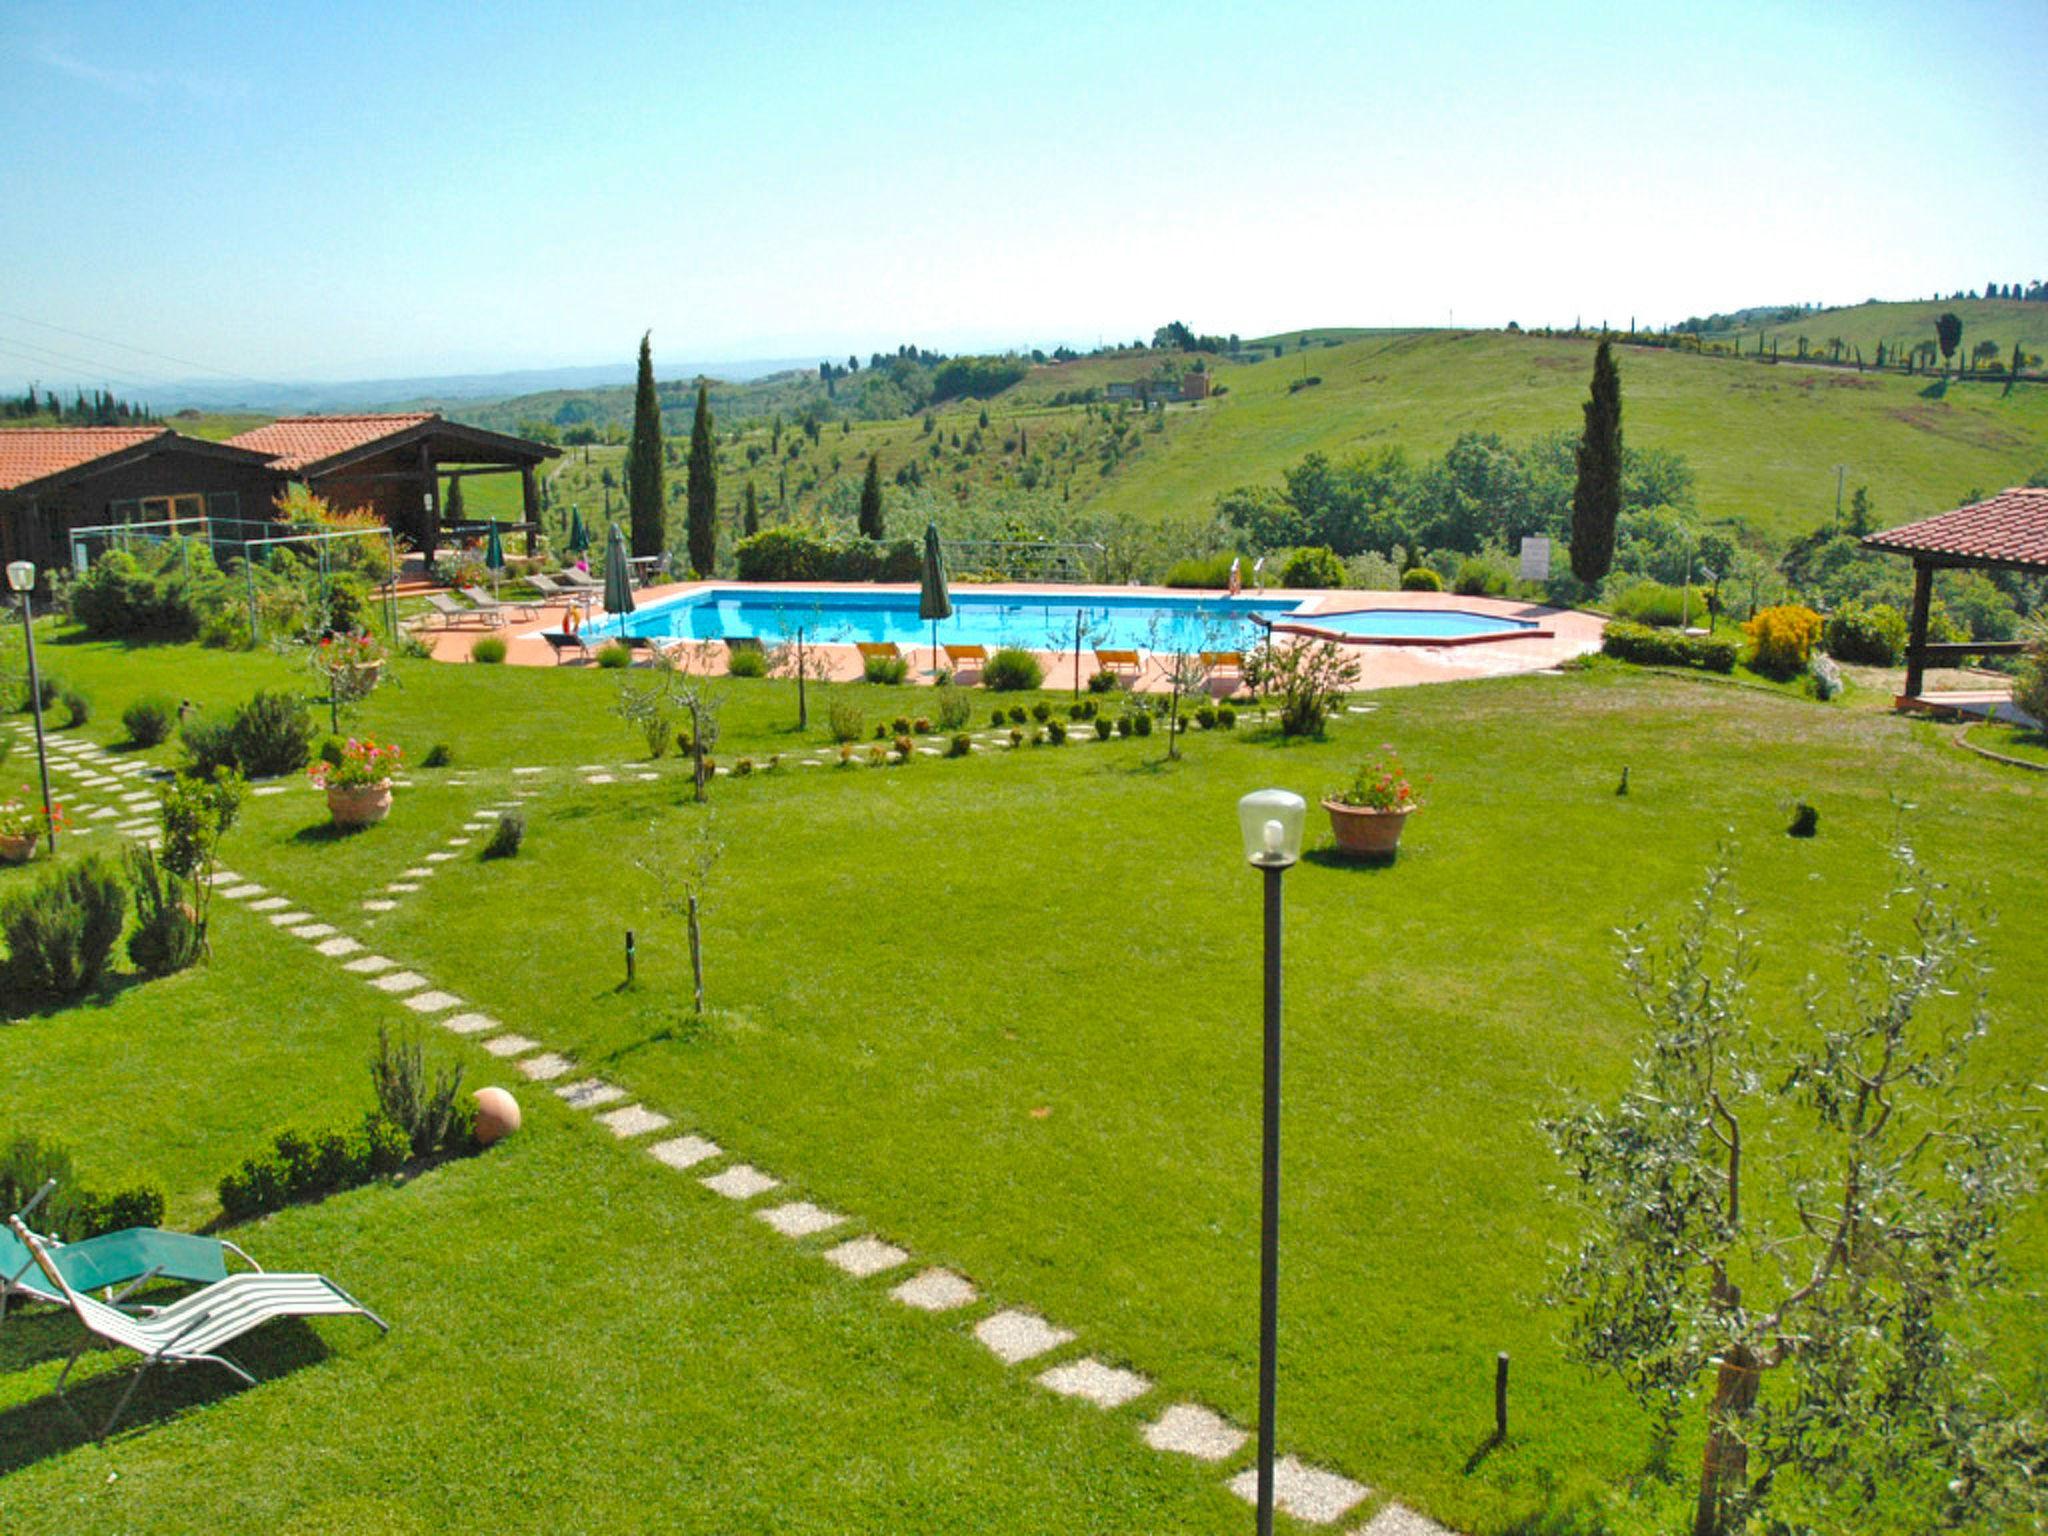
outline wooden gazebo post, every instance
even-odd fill
[[[1919,698],[1923,685],[1931,607],[1931,596],[1934,567],[1931,561],[1916,558],[1913,598],[1906,655],[1906,675],[1904,693],[1907,698]]]
[[[523,514],[526,525],[526,552],[530,557],[536,553],[536,532],[538,524],[539,505],[533,465],[524,463],[521,467]]]

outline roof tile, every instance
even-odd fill
[[[168,427],[127,427],[27,428],[0,431],[0,490],[10,490],[170,434]]]
[[[2010,488],[1986,500],[1864,538],[1865,545],[1888,552],[1990,562],[2048,569],[2048,488]]]
[[[292,471],[356,449],[436,419],[433,413],[335,415],[282,418],[226,440],[232,445],[269,454],[278,470]]]

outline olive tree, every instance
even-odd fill
[[[1858,1529],[1876,1507],[1923,1528],[2042,1510],[2048,1446],[2043,1427],[2009,1406],[1973,1348],[1981,1300],[2002,1278],[1998,1250],[2004,1224],[2039,1181],[2039,1129],[2023,1122],[2012,1086],[1965,1069],[1971,1048],[1991,1029],[1976,941],[1962,904],[1900,847],[1891,889],[1869,921],[1846,935],[1833,981],[1807,980],[1796,1028],[1769,1029],[1751,987],[1755,949],[1724,868],[1713,871],[1670,947],[1654,954],[1641,927],[1624,935],[1623,973],[1647,1027],[1625,1091],[1611,1104],[1582,1103],[1545,1122],[1584,1226],[1557,1288],[1573,1315],[1568,1344],[1581,1362],[1616,1378],[1674,1429],[1687,1405],[1705,1405],[1705,1442],[1693,1526],[1696,1536],[1719,1536],[1757,1524],[1788,1531]]]

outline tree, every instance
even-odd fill
[[[744,535],[750,537],[759,532],[759,520],[757,498],[754,482],[750,478],[745,485],[742,526]]]
[[[715,570],[717,536],[717,464],[711,412],[708,403],[708,385],[699,382],[687,473],[686,516],[688,550],[691,567],[700,577],[709,578]]]
[[[1951,365],[1953,357],[1959,347],[1963,331],[1962,320],[1952,312],[1944,312],[1936,321],[1937,339],[1941,355],[1945,366]]]
[[[869,457],[859,503],[858,528],[863,537],[879,541],[885,537],[885,524],[877,456],[871,452]]]
[[[2007,378],[2001,398],[2010,394],[2021,372],[2025,359],[2025,355],[2020,343],[2016,341],[2008,368]]]
[[[448,489],[443,506],[444,521],[460,524],[466,517],[461,475],[453,475],[449,477]]]
[[[1620,385],[1609,342],[1602,339],[1597,349],[1589,397],[1584,407],[1584,427],[1576,458],[1577,478],[1572,505],[1570,557],[1574,575],[1588,584],[1599,582],[1611,569],[1621,504],[1622,454],[1622,405]]]
[[[725,848],[716,835],[714,813],[708,810],[694,817],[689,830],[678,843],[670,840],[666,820],[650,822],[637,844],[651,852],[634,860],[657,884],[661,908],[685,920],[692,973],[694,1013],[701,1016],[704,1010],[704,981],[701,918],[702,899],[711,874]]]
[[[635,556],[661,555],[665,542],[661,416],[651,357],[651,333],[644,333],[639,351],[632,432],[626,460],[626,487],[632,550]]]
[[[1983,365],[1996,363],[2000,350],[1995,340],[1983,339],[1976,343],[1971,352],[1971,371],[1976,373]]]
[[[1581,1361],[1618,1378],[1672,1428],[1685,1404],[1707,1398],[1706,1437],[1693,1532],[1711,1536],[1764,1525],[1769,1505],[1781,1508],[1773,1529],[1844,1529],[1876,1503],[1907,1529],[1958,1528],[1982,1516],[2048,1510],[2038,1474],[2044,1428],[2018,1419],[1969,1349],[1980,1297],[2000,1278],[1996,1249],[2004,1220],[2039,1183],[2039,1138],[2021,1126],[2006,1088],[1965,1066],[1970,1046],[1987,1033],[1982,969],[1960,904],[1900,846],[1894,883],[1869,925],[1848,934],[1836,988],[1808,981],[1801,1027],[1776,1036],[1757,1027],[1750,984],[1755,954],[1724,869],[1713,870],[1671,948],[1653,957],[1640,927],[1625,936],[1623,971],[1647,1027],[1627,1089],[1610,1105],[1581,1104],[1545,1123],[1586,1226],[1558,1287],[1575,1314],[1569,1344]]]

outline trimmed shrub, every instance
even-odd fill
[[[1280,570],[1280,583],[1285,588],[1340,588],[1345,585],[1346,573],[1343,561],[1330,548],[1321,546],[1306,546],[1292,550]]]
[[[304,697],[286,691],[260,690],[222,721],[199,715],[185,721],[179,732],[194,774],[210,776],[221,767],[231,768],[247,777],[269,777],[295,772],[308,763],[318,731]]]
[[[767,658],[764,650],[752,647],[743,647],[729,651],[728,657],[728,675],[738,678],[758,679],[767,676]]]
[[[1149,737],[1153,730],[1153,721],[1150,713],[1141,712],[1131,717],[1134,732],[1139,737]]]
[[[1097,715],[1092,722],[1098,739],[1108,741],[1115,733],[1116,726],[1108,717]]]
[[[1474,596],[1500,595],[1506,593],[1515,573],[1500,558],[1484,554],[1476,554],[1463,558],[1451,583],[1451,590],[1459,595]]]
[[[448,768],[453,762],[452,749],[445,743],[437,742],[431,746],[422,759],[421,767],[431,769]]]
[[[1197,725],[1204,730],[1209,730],[1215,728],[1217,719],[1217,712],[1213,705],[1206,704],[1198,705],[1194,712],[1194,718]]]
[[[1229,581],[1229,567],[1236,556],[1234,552],[1226,551],[1211,556],[1186,558],[1176,562],[1169,568],[1164,580],[1164,586],[1179,588],[1226,589]]]
[[[1127,713],[1118,717],[1114,723],[1115,729],[1119,736],[1127,738],[1133,734],[1134,728],[1134,718],[1132,714]]]
[[[512,811],[501,814],[491,837],[480,855],[485,859],[500,859],[516,856],[521,848],[526,827],[524,812]]]
[[[1234,707],[1226,704],[1218,707],[1217,712],[1217,724],[1219,728],[1227,730],[1234,729],[1237,719],[1237,713]]]
[[[939,729],[944,732],[956,732],[965,728],[972,716],[972,701],[967,692],[949,684],[938,689],[935,718]]]
[[[1802,605],[1793,604],[1766,608],[1742,626],[1754,645],[1750,664],[1753,669],[1768,676],[1790,678],[1804,670],[1822,633],[1823,621],[1818,613]]]
[[[1003,647],[990,655],[983,674],[984,685],[993,691],[1024,691],[1039,688],[1043,681],[1043,670],[1036,656],[1026,650],[1015,647]]]
[[[1689,620],[1697,621],[1707,617],[1706,593],[1697,587],[1689,589],[1653,581],[1638,581],[1627,587],[1613,601],[1613,610],[1618,617],[1636,623],[1659,627],[1678,627]]]
[[[1868,605],[1852,601],[1844,604],[1827,617],[1823,633],[1826,652],[1838,661],[1877,666],[1895,666],[1901,661],[1908,638],[1908,625],[1905,617],[1889,604],[1879,603]]]
[[[340,735],[331,733],[323,737],[315,755],[321,761],[333,768],[341,768],[346,756],[346,739]]]
[[[2042,736],[2048,737],[2048,644],[2040,644],[2029,652],[2021,662],[2013,687],[2013,698],[2018,707],[2040,724]]]
[[[1740,650],[1735,640],[1717,635],[1696,636],[1619,621],[1607,624],[1602,647],[1604,654],[1635,664],[1688,667],[1725,674],[1732,673]]]
[[[1117,673],[1108,669],[1101,669],[1090,676],[1087,682],[1088,691],[1093,694],[1106,694],[1114,692],[1118,689],[1120,680]]]
[[[913,734],[922,735],[932,734],[933,728],[931,720],[924,716],[919,716],[912,723]]]
[[[971,739],[965,732],[952,737],[947,749],[947,756],[953,758],[965,757],[971,753],[972,747]]]
[[[1041,700],[1032,705],[1030,711],[1031,719],[1040,724],[1044,724],[1052,716],[1052,708],[1048,702]]]
[[[905,763],[911,762],[916,750],[915,743],[911,737],[899,734],[893,738],[891,745],[899,760]]]
[[[1443,590],[1443,580],[1435,570],[1424,566],[1417,566],[1403,573],[1400,579],[1400,590],[1418,592],[1439,592]]]
[[[631,661],[631,649],[619,640],[609,640],[600,646],[596,653],[596,662],[603,669],[622,669],[628,667]]]
[[[145,975],[164,976],[194,964],[203,950],[205,936],[194,904],[183,881],[162,865],[155,849],[134,845],[127,850],[128,871],[137,910],[137,924],[127,940],[129,958]]]
[[[0,998],[15,1000],[70,1000],[88,992],[100,982],[127,920],[128,888],[119,870],[102,854],[51,868],[34,887],[12,893],[0,906],[0,938],[4,938],[6,954],[0,961]]]
[[[864,538],[834,544],[791,528],[772,528],[741,540],[735,549],[738,577],[747,581],[914,582],[921,574],[922,548],[917,540],[903,539],[885,543]]]
[[[880,655],[870,655],[863,658],[863,675],[866,682],[887,685],[897,685],[904,682],[908,671],[908,660],[902,656]]]
[[[67,685],[62,692],[61,701],[67,715],[67,725],[72,728],[80,727],[88,723],[92,716],[93,708],[91,696],[80,689]]]
[[[998,707],[991,711],[991,725],[996,728],[1002,727],[1006,722],[1007,718],[1005,709]]]
[[[39,700],[41,708],[46,712],[54,708],[65,686],[61,678],[53,674],[45,672],[39,674],[36,685],[33,689],[25,676],[21,679],[18,710],[25,713],[34,709]]]
[[[890,734],[897,737],[907,736],[912,733],[912,723],[909,717],[900,714],[892,720],[890,728]]]
[[[473,643],[471,649],[471,660],[477,663],[490,665],[501,664],[506,660],[507,646],[505,639],[500,635],[488,634],[478,637]]]
[[[864,712],[849,700],[834,698],[828,707],[828,728],[834,740],[842,744],[857,741],[863,733],[865,725]]]
[[[148,695],[133,702],[123,711],[122,720],[130,742],[138,748],[154,747],[168,739],[177,723],[178,703],[167,695]]]
[[[1021,706],[1011,706],[1007,712],[1007,719],[1011,725],[1023,725],[1029,717],[1026,710]]]

